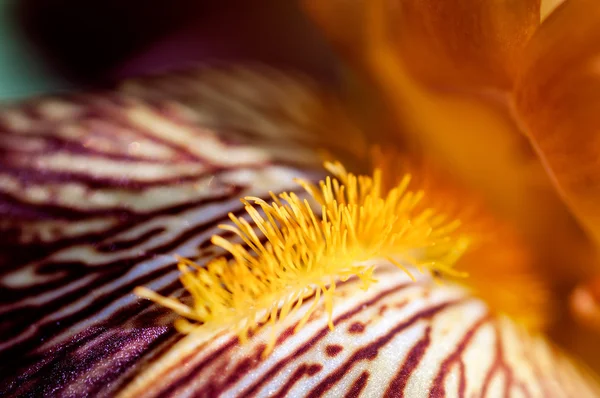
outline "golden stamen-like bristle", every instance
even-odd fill
[[[532,331],[540,331],[551,322],[554,301],[550,292],[550,287],[539,272],[539,266],[536,262],[535,254],[522,235],[508,222],[500,218],[490,209],[485,200],[446,172],[432,159],[403,154],[392,146],[373,147],[370,154],[366,155],[373,169],[383,170],[382,183],[384,190],[394,186],[404,174],[413,172],[416,177],[411,183],[426,191],[429,195],[420,203],[419,208],[431,207],[461,220],[461,225],[456,233],[471,237],[468,253],[461,257],[456,266],[469,274],[469,278],[457,281],[469,289],[474,295],[484,300],[493,312],[507,315],[521,325]]]
[[[252,328],[266,322],[273,324],[299,308],[305,298],[314,294],[314,301],[296,328],[302,327],[316,308],[322,295],[329,318],[329,327],[333,328],[331,317],[336,283],[354,276],[361,279],[364,290],[374,283],[372,259],[386,259],[412,276],[406,266],[413,266],[443,274],[462,275],[451,267],[468,246],[468,237],[454,234],[459,225],[459,221],[450,221],[433,210],[418,206],[424,193],[407,191],[411,176],[406,175],[396,186],[388,190],[383,190],[381,170],[375,170],[372,176],[357,176],[348,172],[338,163],[327,163],[326,168],[334,175],[316,185],[304,180],[297,181],[318,204],[316,212],[308,199],[303,199],[293,193],[272,194],[272,203],[251,196],[242,200],[253,223],[230,214],[233,225],[220,225],[221,229],[234,232],[244,243],[235,244],[217,235],[212,238],[212,243],[228,251],[233,259],[217,258],[203,267],[185,259],[180,259],[181,280],[195,302],[191,308],[174,298],[161,296],[146,288],[136,288],[135,293],[171,309],[183,317],[175,324],[180,331],[187,332],[198,327],[211,331],[233,328],[243,343]],[[275,342],[274,336],[264,353],[271,351]]]

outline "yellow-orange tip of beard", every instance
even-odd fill
[[[170,309],[183,318],[175,324],[179,331],[188,333],[194,329],[204,328],[207,332],[234,329],[242,342],[246,340],[250,331],[257,326],[267,324],[273,329],[272,338],[265,350],[265,356],[274,348],[277,322],[298,309],[308,296],[314,296],[314,301],[304,314],[296,330],[304,325],[322,300],[329,315],[329,327],[333,328],[332,316],[336,283],[355,277],[359,278],[365,290],[375,281],[373,260],[387,260],[411,275],[407,268],[413,266],[420,270],[427,269],[435,274],[465,276],[453,269],[453,265],[467,248],[469,239],[465,235],[455,234],[460,223],[419,205],[424,193],[408,191],[410,176],[406,175],[398,184],[390,189],[382,188],[382,170],[375,170],[372,176],[361,176],[350,173],[339,163],[326,163],[326,168],[334,175],[317,184],[302,180],[297,181],[308,193],[308,199],[292,193],[273,194],[271,203],[256,197],[241,199],[251,221],[229,214],[232,224],[219,226],[224,230],[234,233],[242,243],[235,243],[218,235],[213,236],[212,243],[228,252],[232,259],[218,258],[201,267],[190,260],[180,258],[181,282],[193,298],[193,305],[189,306],[173,297],[165,297],[145,288],[136,288],[135,293]]]

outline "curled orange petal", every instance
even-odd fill
[[[596,240],[600,243],[600,5],[594,0],[571,0],[564,3],[547,18],[528,46],[522,72],[516,87],[515,98],[516,108],[528,135],[545,164],[561,194],[575,215]]]
[[[507,88],[511,86],[522,49],[540,23],[540,0],[511,0],[489,1],[470,0],[458,2],[438,0],[395,0],[385,2],[386,16],[383,27],[393,38],[396,54],[402,57],[411,73],[429,83],[444,87],[470,84]],[[365,38],[367,27],[365,21],[367,0],[304,0],[305,8],[333,44],[346,55],[359,60],[365,45],[370,45]]]
[[[479,191],[497,215],[514,225],[538,251],[540,257],[536,262],[543,264],[543,272],[566,284],[572,284],[581,277],[583,264],[588,264],[579,257],[587,257],[587,241],[582,239],[581,232],[556,193],[554,188],[511,114],[509,93],[490,92],[475,94],[433,91],[416,80],[408,70],[406,57],[399,53],[392,30],[392,13],[387,0],[352,1],[339,0],[314,4],[323,6],[320,22],[331,28],[336,25],[327,25],[328,18],[336,19],[336,8],[327,8],[338,3],[348,7],[345,12],[360,10],[361,23],[354,27],[365,35],[353,54],[357,55],[359,51],[362,58],[361,66],[367,74],[376,97],[383,103],[377,115],[382,119],[391,119],[391,134],[381,139],[381,129],[367,125],[370,139],[382,141],[388,139],[399,140],[413,150],[439,160],[440,165],[471,189]],[[347,36],[343,36],[343,26],[339,25],[338,38],[349,47],[350,27],[346,27]],[[308,3],[318,0],[304,0]]]
[[[426,0],[396,0],[392,10],[394,21],[393,26],[399,50],[412,73],[430,83],[443,86],[474,85],[481,86],[510,87],[512,83],[521,53],[523,48],[539,24],[540,16],[540,0],[511,0],[489,1],[472,0],[460,1]]]

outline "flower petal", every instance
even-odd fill
[[[390,11],[393,15],[394,31],[398,41],[398,50],[413,73],[426,81],[442,86],[477,85],[500,87],[507,87],[511,85],[522,49],[538,25],[540,17],[540,0],[462,1],[425,0],[398,0]]]
[[[564,3],[546,20],[527,48],[522,72],[517,85],[515,97],[516,109],[524,124],[526,132],[544,162],[560,192],[578,219],[600,243],[600,52],[600,8],[594,0],[572,0]]]
[[[600,393],[599,387],[575,364],[541,338],[532,336],[503,317],[492,316],[483,302],[472,298],[463,290],[449,284],[436,284],[430,278],[419,274],[416,282],[397,270],[383,267],[375,275],[379,282],[365,293],[358,279],[352,279],[338,286],[333,316],[334,330],[329,329],[326,307],[321,303],[302,329],[293,332],[303,315],[314,302],[314,297],[307,298],[300,309],[275,326],[266,323],[257,328],[248,343],[240,345],[234,332],[229,331],[210,336],[196,332],[182,339],[167,353],[152,364],[121,392],[122,397],[149,397],[195,395],[210,392],[210,396],[284,396],[303,397],[326,396],[361,396],[374,397],[397,396],[425,397],[464,396],[489,396],[492,391],[505,391],[507,396],[548,396],[552,394],[569,396],[574,391],[577,397],[593,397]],[[279,342],[267,359],[261,355],[273,332]]]
[[[218,224],[228,222],[227,213],[244,211],[240,196],[253,195],[268,198],[268,190],[280,191],[291,187],[295,177],[316,177],[310,160],[319,160],[311,146],[316,144],[304,119],[318,121],[305,113],[319,108],[317,97],[306,85],[288,75],[244,70],[202,70],[130,83],[115,92],[40,98],[0,109],[0,291],[0,395],[17,396],[38,395],[111,396],[145,364],[182,337],[174,331],[171,314],[138,299],[131,290],[144,284],[166,295],[181,296],[174,253],[201,261],[216,254],[209,241]]]
[[[50,98],[3,110],[2,151],[0,174],[2,246],[0,358],[11,367],[0,372],[0,389],[8,396],[47,395],[115,395],[120,392],[173,395],[183,391],[198,394],[220,390],[239,391],[256,385],[256,392],[308,392],[319,384],[324,390],[333,384],[347,392],[401,390],[441,396],[444,388],[461,388],[454,375],[464,374],[466,395],[479,394],[502,382],[510,390],[524,387],[534,395],[544,396],[545,389],[578,391],[580,396],[596,396],[597,388],[582,371],[542,340],[528,335],[503,318],[489,317],[487,306],[453,285],[439,287],[426,278],[413,285],[401,271],[383,275],[377,289],[361,295],[354,279],[340,286],[340,305],[336,306],[337,329],[329,331],[326,312],[319,307],[300,334],[292,335],[294,317],[281,326],[278,347],[267,360],[261,358],[269,328],[259,328],[246,345],[239,346],[236,337],[226,334],[207,341],[184,337],[174,332],[169,315],[131,295],[131,288],[144,283],[166,295],[183,293],[171,256],[176,253],[201,260],[218,254],[205,244],[229,211],[240,212],[239,194],[266,195],[267,190],[281,191],[289,186],[291,174],[309,174],[302,167],[278,164],[290,150],[273,151],[262,145],[266,137],[246,132],[203,128],[207,119],[219,126],[218,112],[203,115],[201,104],[191,108],[192,99],[210,101],[202,93],[220,81],[214,77],[206,86],[185,77],[179,90],[199,89],[185,100],[172,93],[174,78],[127,88],[130,94],[83,95],[60,99]],[[243,111],[230,103],[228,114],[236,116],[223,125],[243,125]],[[213,95],[235,91],[225,83]],[[330,357],[346,361],[340,369]],[[305,307],[314,304],[314,298],[305,298]],[[251,112],[253,121],[265,121]],[[439,368],[442,359],[448,366]]]
[[[397,0],[386,3],[387,14],[386,29],[394,38],[397,54],[401,56],[411,72],[422,79],[437,86],[454,88],[467,84],[510,88],[522,49],[539,24],[540,16],[540,0],[463,1],[457,2],[437,0]],[[365,43],[364,7],[367,1],[329,0],[305,0],[306,8],[334,44],[348,55],[360,56],[360,49]]]
[[[541,19],[542,21],[548,17],[557,7],[565,1],[566,0],[541,0],[541,8],[540,6]]]
[[[540,270],[556,281],[573,285],[575,279],[581,278],[582,268],[587,268],[588,243],[557,193],[511,113],[511,101],[509,93],[487,92],[442,92],[431,90],[413,78],[406,65],[408,61],[397,50],[396,43],[389,33],[392,20],[385,0],[351,3],[362,12],[358,28],[366,38],[353,48],[352,41],[344,42],[356,57],[362,57],[360,66],[376,88],[370,94],[384,104],[378,110],[378,119],[390,119],[391,133],[378,139],[400,141],[434,159],[453,176],[473,190],[480,192],[494,213],[506,219],[535,247],[538,257],[535,262],[543,265]],[[324,2],[332,7],[320,17],[322,26],[333,28],[325,23],[336,18],[334,4],[345,5],[338,12],[347,13],[353,10],[348,1]],[[382,129],[373,124],[368,126],[369,136],[375,140],[378,134],[386,134],[388,130]],[[344,36],[338,32],[338,37],[349,39],[352,32]],[[357,108],[364,109],[361,102]],[[565,267],[567,261],[571,266]]]

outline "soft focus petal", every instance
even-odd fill
[[[527,48],[527,55],[516,91],[516,108],[524,123],[528,135],[548,169],[565,200],[583,225],[600,242],[600,65],[600,6],[594,0],[571,0],[566,2],[546,20]]]
[[[541,5],[540,9],[541,19],[542,21],[548,17],[557,7],[565,1],[566,0],[541,0]]]
[[[361,58],[361,69],[375,88],[374,97],[384,102],[377,116],[391,120],[393,135],[382,138],[409,143],[412,151],[424,152],[426,156],[434,159],[453,176],[470,188],[480,192],[495,213],[514,225],[539,251],[538,263],[543,265],[542,272],[562,284],[572,284],[580,273],[581,259],[576,256],[587,249],[585,239],[557,196],[552,185],[512,117],[507,96],[499,94],[459,95],[455,93],[432,92],[414,79],[407,69],[405,59],[398,53],[394,38],[390,36],[393,20],[384,0],[375,0],[368,2],[352,2],[326,3],[347,6],[338,10],[342,13],[352,11],[351,4],[360,9],[361,21],[358,28],[365,37],[359,42],[363,47],[352,47]],[[337,27],[323,22],[335,17],[334,9],[321,8],[330,12],[317,15],[324,27]],[[367,131],[372,140],[382,139],[381,129],[372,124]],[[342,24],[329,34],[341,38]],[[571,267],[563,267],[568,261]]]
[[[431,0],[396,0],[386,2],[387,13],[389,20],[385,28],[393,38],[395,50],[405,61],[411,73],[437,86],[455,88],[466,83],[470,84],[499,87],[507,87],[511,85],[522,48],[538,25],[540,17],[540,0],[453,1]],[[365,44],[365,14],[363,9],[367,1],[330,0],[305,0],[306,8],[336,47],[348,55],[360,55],[360,50]]]
[[[393,15],[393,33],[398,45],[398,51],[405,60],[412,73],[428,82],[441,86],[476,85],[507,87],[511,85],[523,47],[539,23],[539,0],[506,0],[484,1],[477,0],[459,1],[429,0],[396,0],[390,11]]]

